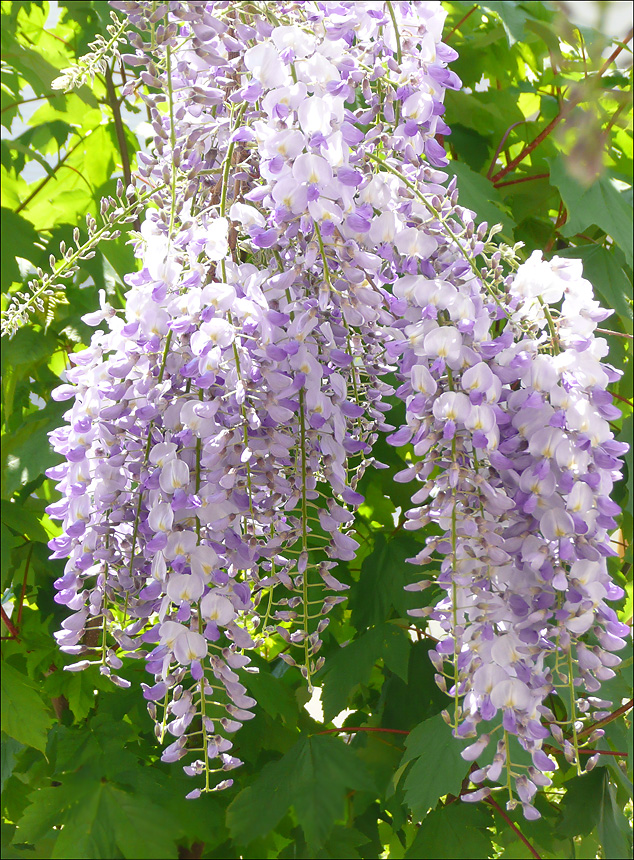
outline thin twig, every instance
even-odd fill
[[[597,328],[596,331],[602,333],[619,337],[630,339],[634,339],[634,336],[626,333],[623,333]],[[616,396],[618,395],[613,395]]]
[[[319,735],[333,733],[344,733],[367,732],[378,732],[399,734],[406,735],[410,734],[410,732],[406,730],[402,730],[376,727],[343,727],[339,728],[333,728],[314,733]]]
[[[25,568],[22,586],[19,600],[17,616],[17,627],[19,628],[21,622],[24,598],[26,589],[28,575],[33,548],[33,544],[31,544],[25,564]]]
[[[492,178],[494,184],[518,165],[544,140],[548,137],[553,130],[583,98],[583,89],[570,101],[538,135],[523,148],[521,152],[496,174],[492,177],[487,173],[488,178]],[[632,37],[634,30],[630,29],[629,33],[605,62],[598,72],[594,80],[598,80],[624,49]],[[494,158],[494,163],[497,158],[498,152]]]
[[[544,249],[544,253],[549,253],[552,249],[555,243],[558,232],[567,220],[568,214],[564,206],[563,200],[560,200],[558,214],[553,228],[553,232],[549,240]]]
[[[478,8],[478,4],[476,4],[463,16],[444,39],[445,44],[448,44],[451,37],[462,25],[471,15]]]
[[[620,114],[627,105],[623,103],[618,106],[618,107],[609,121],[603,133],[607,135],[618,118]]]
[[[511,131],[516,127],[529,121],[527,120],[522,120],[512,124],[512,125],[507,128],[498,146],[486,175],[487,179],[491,179],[496,163],[498,157]]]
[[[634,406],[634,405],[631,400],[628,399],[616,393],[612,392],[612,396],[618,400],[623,402],[630,406]]]
[[[63,94],[60,92],[54,92],[38,97],[34,97],[25,99],[11,103],[0,110],[0,113],[4,113],[4,112],[16,107],[36,101],[41,100],[47,100],[54,97],[58,96]]]
[[[40,192],[53,177],[55,177],[57,171],[63,166],[65,162],[74,151],[86,139],[85,136],[81,136],[78,141],[66,154],[54,168],[52,168],[52,172],[45,177],[44,177],[42,181],[34,190],[15,210],[15,214],[19,214]]]
[[[628,33],[623,40],[605,62],[598,72],[598,76],[600,77],[625,48],[634,35],[634,28],[630,28]]]
[[[71,165],[65,164],[61,164],[60,166],[75,172],[87,185],[91,195],[94,191],[93,187],[85,176],[78,169]]]
[[[499,188],[508,186],[527,182],[540,179],[549,178],[550,174],[547,173],[543,174],[537,174],[516,179],[500,183],[494,184],[494,187]]]
[[[528,849],[536,860],[542,860],[541,856],[507,814],[492,797],[487,797],[484,801],[498,811],[498,812]]]
[[[601,750],[593,749],[579,749],[578,752],[581,755],[603,755],[628,758],[628,753],[620,751]],[[542,749],[549,754],[556,755],[563,755],[564,751],[556,748],[550,745],[544,745]]]
[[[590,750],[582,749],[578,750],[579,754],[584,755],[603,755],[628,758],[629,754],[626,752],[620,751],[598,750]]]
[[[613,721],[626,713],[634,707],[634,699],[630,699],[628,702],[603,719],[589,726],[577,734],[578,738],[592,734],[593,731]]]
[[[132,177],[131,168],[124,126],[121,113],[121,103],[117,98],[112,77],[112,68],[106,67],[105,78],[108,102],[112,110],[118,146],[121,158],[122,169],[126,190],[132,183]],[[139,232],[141,228],[140,218],[138,216],[133,224],[135,230]],[[124,73],[122,63],[122,78]]]
[[[112,77],[112,69],[107,67],[105,73],[105,79],[107,92],[108,102],[113,114],[115,129],[122,165],[122,170],[124,177],[126,188],[131,184],[131,169],[124,126],[122,120],[120,105],[116,95]]]
[[[20,641],[19,636],[19,631],[13,623],[5,611],[3,607],[0,606],[0,614],[3,622],[9,631],[11,635],[10,637],[1,637],[4,638],[8,638],[12,639],[16,641]]]

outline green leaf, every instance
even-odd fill
[[[634,432],[634,416],[631,415],[623,421],[622,431],[618,434],[618,440],[631,445],[624,457],[625,463],[625,475],[627,482],[627,510],[631,512],[634,499],[634,451],[631,442]]]
[[[103,778],[97,778],[89,772],[82,771],[68,777],[62,784],[54,788],[43,788],[30,795],[31,802],[19,824],[17,836],[20,842],[36,842],[54,827],[60,827],[51,856],[55,860],[74,860],[79,857],[108,860],[119,853],[130,860],[153,860],[158,857],[169,860],[178,856],[174,838],[177,825],[167,810],[150,801],[142,794],[131,794]]]
[[[54,175],[54,171],[44,157],[36,150],[27,146],[19,140],[11,141],[5,143],[7,147],[21,153],[29,159],[37,161],[47,174],[52,177]]]
[[[571,237],[584,232],[588,227],[595,225],[609,235],[623,251],[630,267],[633,261],[632,207],[621,192],[612,184],[607,176],[600,177],[590,187],[585,188],[567,172],[565,155],[560,155],[555,158],[547,159],[551,169],[550,184],[558,189],[568,213],[568,219],[561,232],[563,236]]]
[[[423,721],[438,713],[447,706],[447,696],[439,690],[434,679],[435,670],[428,656],[428,651],[432,646],[428,639],[411,644],[410,651],[407,683],[395,675],[389,678],[381,693],[385,703],[381,723],[383,727],[411,730]]]
[[[20,545],[23,541],[15,535],[2,523],[0,529],[1,576],[1,586],[3,590],[10,583],[14,568],[11,567],[11,554],[13,549]]]
[[[31,511],[17,504],[3,499],[0,503],[1,518],[4,525],[8,527],[18,534],[27,538],[31,541],[47,543],[49,539],[49,535],[35,514]]]
[[[325,720],[329,721],[344,709],[347,705],[352,692],[359,684],[367,684],[373,667],[378,658],[376,647],[378,643],[378,635],[377,628],[375,628],[330,656],[325,666],[324,671],[321,701]]]
[[[1,754],[1,769],[0,790],[4,790],[5,784],[12,774],[19,754],[24,748],[24,745],[13,738],[4,735],[0,738]]]
[[[15,213],[10,209],[2,207],[0,221],[1,229],[1,239],[4,249],[11,248],[12,253],[2,253],[0,267],[0,286],[3,292],[14,282],[21,283],[22,279],[15,257],[19,257],[35,262],[34,258],[39,257],[42,251],[34,246],[38,239],[38,235],[30,222]]]
[[[2,695],[1,710],[2,730],[10,737],[25,745],[33,747],[44,752],[46,747],[47,733],[52,721],[49,711],[36,690],[32,681],[5,661],[0,678]]]
[[[411,732],[406,741],[406,752],[403,757],[402,764],[416,760],[405,780],[405,796],[407,804],[419,820],[425,817],[430,809],[434,808],[439,798],[449,794],[459,795],[463,779],[469,771],[470,764],[461,757],[460,753],[468,744],[453,737],[451,730],[439,714],[421,723]]]
[[[437,860],[463,860],[467,858],[474,860],[486,860],[492,856],[493,849],[490,836],[486,828],[492,824],[491,817],[487,809],[481,806],[470,806],[460,801],[456,801],[429,814],[420,827],[412,844],[404,856],[408,858],[437,858]]]
[[[604,779],[604,768],[595,768],[594,770],[581,776],[575,777],[566,783],[566,792],[560,804],[562,817],[557,826],[557,834],[564,837],[585,836],[591,833],[599,821],[600,809],[596,799],[601,795]]]
[[[241,844],[246,844],[269,833],[275,827],[292,804],[309,846],[313,849],[324,843],[337,819],[343,817],[345,792],[350,789],[373,791],[374,787],[361,760],[340,739],[324,736],[303,737],[282,759],[265,766],[253,784],[241,792],[230,805],[227,812],[227,824],[234,838]]]
[[[344,796],[347,789],[372,791],[374,787],[361,760],[341,740],[324,736],[314,736],[306,741],[297,754],[297,777],[295,781],[294,807],[310,848],[321,844],[330,832],[336,819],[344,817]]]
[[[391,624],[382,624],[372,629],[329,657],[324,672],[322,694],[322,705],[326,721],[330,720],[347,706],[351,692],[360,684],[367,684],[373,667],[379,658],[383,658],[387,667],[406,682],[407,678],[410,643],[408,636],[401,628]]]
[[[85,671],[72,673],[61,671],[53,672],[46,680],[46,689],[51,697],[64,695],[68,701],[68,705],[74,716],[76,722],[82,721],[88,714],[95,702],[95,690],[100,681],[100,677],[94,667]]]
[[[249,690],[257,700],[259,706],[273,718],[280,716],[283,722],[294,727],[297,723],[298,714],[297,703],[292,690],[280,679],[273,676],[266,670],[259,673],[245,673],[244,680]]]
[[[603,778],[599,796],[599,810],[598,829],[599,837],[605,857],[611,860],[625,860],[632,856],[632,829],[616,799],[616,791],[609,778],[609,774],[606,768],[600,768],[603,772]]]
[[[456,152],[458,161],[468,164],[478,174],[491,159],[491,153],[489,140],[474,130],[455,122],[452,126],[451,147]]]
[[[18,71],[31,85],[36,94],[47,93],[51,93],[51,83],[59,75],[59,71],[37,51],[14,42],[9,52],[3,52],[3,60]]]
[[[326,844],[322,850],[317,853],[316,858],[333,858],[333,860],[361,860],[362,855],[357,850],[360,846],[365,845],[370,841],[368,837],[354,828],[347,826],[339,825],[335,825]],[[369,856],[365,852],[363,856]]]
[[[3,441],[3,456],[6,460],[6,474],[2,474],[6,480],[2,492],[8,497],[22,484],[32,481],[59,460],[59,455],[52,450],[48,438],[48,432],[61,425],[61,415],[67,408],[67,404],[52,402],[41,410],[31,413],[22,423],[19,430]]]
[[[253,784],[241,791],[229,806],[227,812],[227,825],[234,839],[241,844],[246,844],[268,833],[275,828],[281,819],[291,806],[293,799],[292,783],[293,761],[288,754],[282,758],[263,767]],[[295,751],[298,746],[294,746],[290,752]]]
[[[489,10],[497,14],[501,20],[509,45],[513,45],[516,42],[523,39],[525,35],[524,28],[527,18],[529,17],[520,4],[514,0],[504,0],[504,3],[499,0],[488,0],[480,4],[483,10]]]
[[[352,623],[357,630],[380,625],[387,619],[393,607],[402,618],[406,615],[407,609],[415,605],[419,605],[420,598],[412,599],[411,595],[404,591],[404,586],[416,579],[414,566],[405,560],[416,555],[422,547],[408,535],[401,534],[389,542],[380,532],[376,537],[374,549],[371,554],[365,558],[362,564],[359,584],[350,595],[349,606],[352,612]]]

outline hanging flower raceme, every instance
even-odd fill
[[[608,421],[620,415],[605,388],[621,374],[601,362],[607,352],[605,341],[593,337],[597,322],[610,315],[593,300],[591,285],[581,277],[581,262],[556,259],[546,264],[537,252],[495,293],[495,286],[469,276],[459,292],[471,301],[475,314],[452,313],[451,283],[404,278],[394,289],[403,291],[409,303],[401,370],[403,384],[397,393],[407,402],[407,423],[388,439],[395,445],[411,441],[415,456],[426,456],[396,477],[424,482],[411,500],[422,505],[407,512],[406,528],[417,530],[432,521],[443,529],[412,561],[426,565],[436,553],[442,558],[438,581],[447,595],[437,606],[412,612],[435,621],[442,634],[432,655],[439,685],[454,698],[453,713],[446,715],[458,736],[479,738],[463,755],[482,764],[496,732],[503,733],[490,762],[470,775],[473,783],[497,782],[504,770],[506,785],[514,785],[527,818],[540,817],[531,801],[539,786],[548,785],[556,763],[543,752],[543,742],[551,736],[563,746],[566,757],[580,769],[580,732],[584,715],[601,720],[609,703],[596,697],[602,682],[613,676],[626,629],[606,602],[624,596],[608,574],[605,557],[615,554],[608,541],[619,507],[609,499],[614,481],[620,479],[620,456],[628,447],[614,440]],[[559,724],[546,699],[557,692],[566,703],[570,720]],[[527,772],[513,766],[512,737],[533,757]],[[485,787],[465,797],[476,801],[491,791]],[[426,588],[430,580],[423,580],[412,589]],[[511,792],[509,809],[517,803]]]
[[[135,246],[142,269],[126,278],[129,288],[123,318],[107,305],[84,321],[107,324],[107,332],[98,331],[54,396],[74,400],[65,427],[52,435],[53,445],[68,461],[51,471],[64,498],[49,511],[63,520],[63,535],[51,543],[55,557],[69,557],[56,597],[73,612],[58,635],[61,648],[82,658],[71,670],[96,662],[118,684],[121,653],[144,658],[152,681],[143,688],[160,737],[173,735],[164,760],[177,760],[193,749],[203,754],[186,771],[205,774],[204,791],[214,787],[210,775],[236,767],[229,738],[255,705],[239,677],[258,629],[281,636],[291,649],[280,655],[309,678],[320,668],[320,636],[345,587],[331,573],[338,559],[352,559],[359,544],[346,531],[362,498],[356,489],[379,432],[393,429],[383,421],[391,388],[382,378],[394,367],[387,349],[397,322],[387,285],[439,244],[409,224],[409,210],[387,220],[374,212],[395,185],[393,174],[374,172],[377,151],[445,161],[433,135],[448,131],[441,120],[443,87],[458,85],[444,65],[455,53],[439,43],[444,14],[437,3],[387,4],[379,14],[356,3],[299,8],[277,4],[274,14],[245,23],[229,3],[185,4],[114,3],[140,32],[129,35],[136,52],[123,58],[140,69],[140,82],[165,94],[145,97],[154,129],[154,151],[138,154],[141,178],[155,193]],[[426,179],[443,179],[433,168],[426,168]]]
[[[554,765],[542,748],[550,734],[578,761],[579,719],[606,706],[593,695],[612,671],[623,630],[606,602],[620,596],[605,567],[616,507],[609,499],[622,450],[607,424],[616,414],[606,389],[617,373],[603,363],[605,344],[593,334],[603,315],[575,261],[546,263],[535,255],[518,269],[516,250],[493,244],[494,232],[459,204],[455,178],[447,184],[446,157],[435,136],[450,133],[442,119],[444,90],[460,84],[447,65],[457,54],[440,41],[444,14],[439,2],[263,4],[260,16],[228,2],[180,3],[115,2],[128,19],[133,51],[122,58],[139,73],[125,88],[145,100],[154,132],[153,149],[138,154],[139,174],[153,201],[134,243],[141,270],[126,277],[129,288],[123,313],[106,305],[83,319],[99,329],[53,396],[74,401],[52,443],[66,462],[50,471],[63,497],[48,510],[63,521],[63,534],[50,544],[55,558],[69,558],[55,598],[71,610],[58,636],[61,649],[80,658],[71,670],[95,663],[117,684],[123,655],[144,659],[149,681],[142,686],[161,741],[170,734],[165,761],[198,755],[184,770],[204,777],[205,792],[232,783],[223,774],[238,765],[230,738],[256,705],[243,684],[249,649],[265,635],[283,640],[282,658],[310,679],[323,663],[318,653],[330,609],[344,598],[336,561],[353,559],[359,545],[350,532],[364,469],[374,465],[373,444],[382,432],[393,445],[412,444],[411,465],[396,478],[419,481],[405,527],[414,531],[434,522],[441,530],[413,560],[420,566],[437,557],[442,601],[417,612],[435,622],[437,683],[454,699],[448,719],[458,736],[477,738],[464,755],[480,764],[472,780],[514,785],[527,817],[537,816],[531,799]],[[385,422],[393,389],[385,379],[396,370],[407,419],[398,429]],[[565,686],[570,699],[570,726],[558,726],[545,698]],[[532,756],[532,765],[519,777],[511,760],[515,742]],[[500,740],[486,764],[496,731]]]

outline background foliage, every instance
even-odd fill
[[[138,685],[145,678],[142,666],[130,659],[123,673],[134,683],[129,690],[113,688],[95,672],[67,673],[52,636],[64,614],[53,600],[53,580],[63,573],[63,561],[48,561],[47,541],[59,531],[43,511],[53,494],[44,470],[56,462],[45,434],[60,424],[65,405],[49,400],[71,352],[84,348],[92,332],[79,318],[98,306],[97,290],[105,289],[112,304],[124,303],[123,275],[137,265],[123,235],[82,265],[57,303],[4,343],[2,360],[3,434],[2,473],[2,849],[4,858],[422,857],[613,858],[629,857],[632,777],[630,650],[615,678],[604,685],[616,709],[596,747],[604,752],[597,769],[580,778],[554,748],[560,767],[553,786],[538,803],[543,819],[530,823],[492,803],[469,805],[457,801],[470,768],[440,715],[447,701],[436,687],[427,654],[431,632],[406,616],[414,598],[402,587],[417,577],[404,559],[416,554],[418,540],[402,530],[401,512],[409,502],[408,486],[392,482],[407,451],[381,444],[377,456],[391,468],[366,474],[361,489],[366,497],[355,522],[363,546],[355,562],[341,564],[336,576],[351,585],[348,602],[335,609],[324,639],[325,666],[314,681],[320,685],[323,723],[305,709],[309,696],[299,676],[277,657],[279,645],[263,648],[245,682],[259,702],[255,718],[240,731],[238,755],[246,761],[231,792],[184,801],[190,785],[178,766],[162,764]],[[581,259],[602,303],[617,312],[605,323],[611,362],[626,373],[611,389],[624,413],[613,429],[627,442],[632,436],[632,186],[631,72],[618,71],[613,60],[631,45],[611,41],[597,30],[573,27],[552,2],[447,2],[446,40],[461,53],[454,66],[465,89],[446,94],[450,171],[458,175],[462,201],[491,223],[503,224],[502,240]],[[59,2],[59,20],[46,2],[2,2],[2,123],[7,132],[1,143],[3,256],[0,272],[3,302],[38,266],[47,270],[49,257],[106,195],[135,170],[135,152],[145,144],[138,109],[120,98],[121,73],[117,67],[70,95],[51,89],[51,83],[109,23],[105,2]],[[627,590],[618,615],[631,621],[632,451],[615,498],[624,507],[613,574]]]

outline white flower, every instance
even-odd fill
[[[244,63],[254,76],[264,87],[269,88],[283,86],[290,83],[290,76],[275,46],[270,42],[262,42],[247,50],[244,55]]]
[[[211,591],[202,599],[200,608],[203,618],[214,621],[221,626],[225,626],[232,621],[236,614],[235,610],[230,600],[215,591]]]

